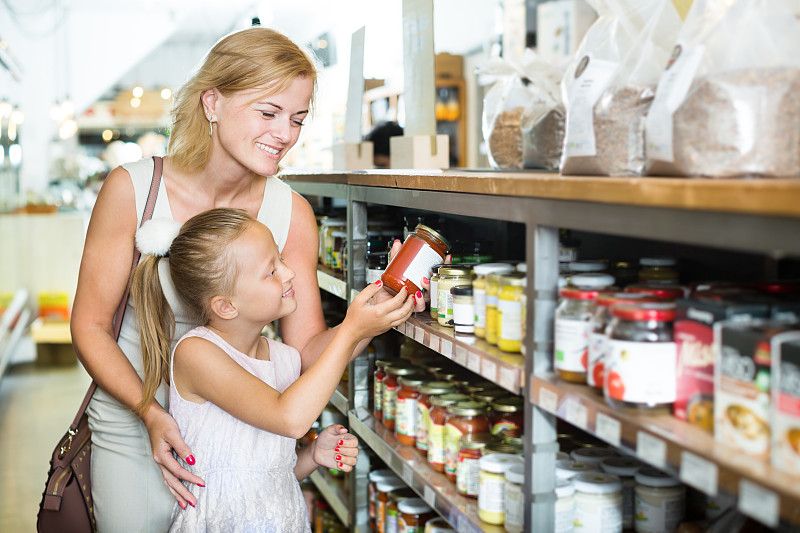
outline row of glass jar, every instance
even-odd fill
[[[454,531],[445,520],[437,516],[436,512],[422,499],[408,487],[402,479],[389,469],[377,469],[370,472],[368,478],[368,513],[370,530],[379,533],[453,533]]]
[[[572,277],[590,273],[600,273],[612,275],[616,286],[623,287],[633,284],[654,284],[669,285],[678,284],[680,276],[677,259],[670,257],[643,257],[636,261],[610,261],[606,259],[599,259],[577,260],[573,254],[572,259],[565,262],[559,262],[559,288],[570,285]]]

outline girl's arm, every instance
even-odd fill
[[[198,403],[210,401],[237,418],[251,425],[273,433],[297,439],[305,435],[329,401],[338,384],[356,345],[361,339],[371,337],[405,321],[411,314],[412,301],[403,291],[390,300],[375,305],[369,301],[381,288],[375,283],[363,290],[350,305],[346,317],[330,343],[316,362],[281,394],[244,369],[217,346],[205,339],[194,337],[183,340],[176,348],[174,358],[173,378],[180,394],[188,400]]]
[[[297,463],[294,471],[298,481],[303,480],[319,467],[337,469],[346,472],[351,471],[357,462],[358,448],[358,439],[347,431],[344,426],[336,424],[324,429],[310,445],[297,451]]]
[[[142,400],[142,382],[135,370],[118,346],[113,333],[115,312],[128,282],[133,254],[137,218],[133,188],[129,174],[121,167],[111,172],[104,182],[93,210],[87,232],[70,323],[73,345],[82,364],[101,388],[129,409],[134,407]],[[172,456],[173,447],[184,458],[192,453],[181,438],[176,423],[157,402],[153,403],[143,418],[150,434],[154,457],[169,487],[179,502],[196,501],[179,480],[183,479],[195,483],[202,483],[201,479],[184,470]]]

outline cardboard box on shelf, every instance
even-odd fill
[[[460,55],[455,55],[447,53],[440,53],[435,55],[435,78],[463,78],[463,57]]]

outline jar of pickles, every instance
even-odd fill
[[[572,284],[558,291],[562,299],[556,310],[555,319],[554,349],[555,353],[554,367],[559,376],[566,381],[585,384],[588,366],[589,341],[591,329],[591,320],[595,310],[594,301],[600,292],[613,284],[614,278],[607,274],[580,274],[572,278]]]
[[[420,395],[417,401],[417,433],[415,447],[420,451],[427,454],[428,446],[428,432],[430,421],[430,411],[432,407],[431,399],[436,396],[455,392],[455,386],[451,383],[440,381],[431,381],[421,385],[419,389]]]
[[[442,263],[451,244],[444,237],[434,230],[420,223],[413,232],[409,234],[398,253],[392,258],[383,274],[381,279],[385,287],[396,293],[400,291],[403,287],[407,287],[410,295],[422,290],[422,279],[428,276],[433,265]]]
[[[458,393],[449,393],[438,395],[431,398],[430,422],[428,428],[428,441],[427,460],[432,469],[438,472],[445,472],[446,454],[445,429],[448,413],[448,407],[453,404],[460,401],[468,400],[469,396]]]
[[[522,331],[522,316],[521,295],[524,289],[525,272],[512,272],[501,277],[497,305],[497,345],[499,349],[505,352],[519,353],[521,349]]]
[[[465,400],[448,406],[448,412],[445,425],[445,474],[451,481],[456,482],[456,470],[460,445],[459,440],[462,436],[474,433],[490,433],[487,403],[471,400]]]
[[[428,380],[427,376],[415,374],[398,376],[397,380],[399,387],[397,393],[395,423],[395,435],[398,441],[402,444],[410,446],[416,446],[417,428],[417,401],[420,396],[420,386]]]
[[[476,337],[485,338],[486,334],[486,300],[487,276],[494,273],[499,274],[505,274],[514,270],[513,265],[505,263],[489,263],[474,265],[473,270],[475,277],[473,281],[473,301],[475,321],[474,333]]]
[[[431,267],[431,275],[429,279],[430,307],[430,314],[433,319],[438,320],[438,295],[439,269],[443,266],[447,266],[444,264],[436,264]]]
[[[415,365],[398,361],[385,366],[386,376],[383,383],[383,422],[385,427],[390,430],[395,430],[395,424],[397,393],[399,386],[398,377],[410,375],[418,371],[418,369]]]
[[[439,273],[437,304],[437,320],[440,325],[452,327],[454,325],[453,316],[453,296],[450,291],[453,287],[465,285],[471,286],[471,268],[464,266],[447,265],[439,268]]]
[[[524,432],[524,399],[520,396],[505,396],[495,400],[490,404],[491,408],[490,418],[491,420],[491,434],[496,435],[512,437],[521,437]]]

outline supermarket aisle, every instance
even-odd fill
[[[0,531],[11,533],[35,533],[36,514],[43,489],[50,455],[57,439],[63,434],[74,416],[91,380],[81,366],[38,368],[33,363],[10,367],[0,383],[0,450],[2,454],[2,465],[0,469]]]

